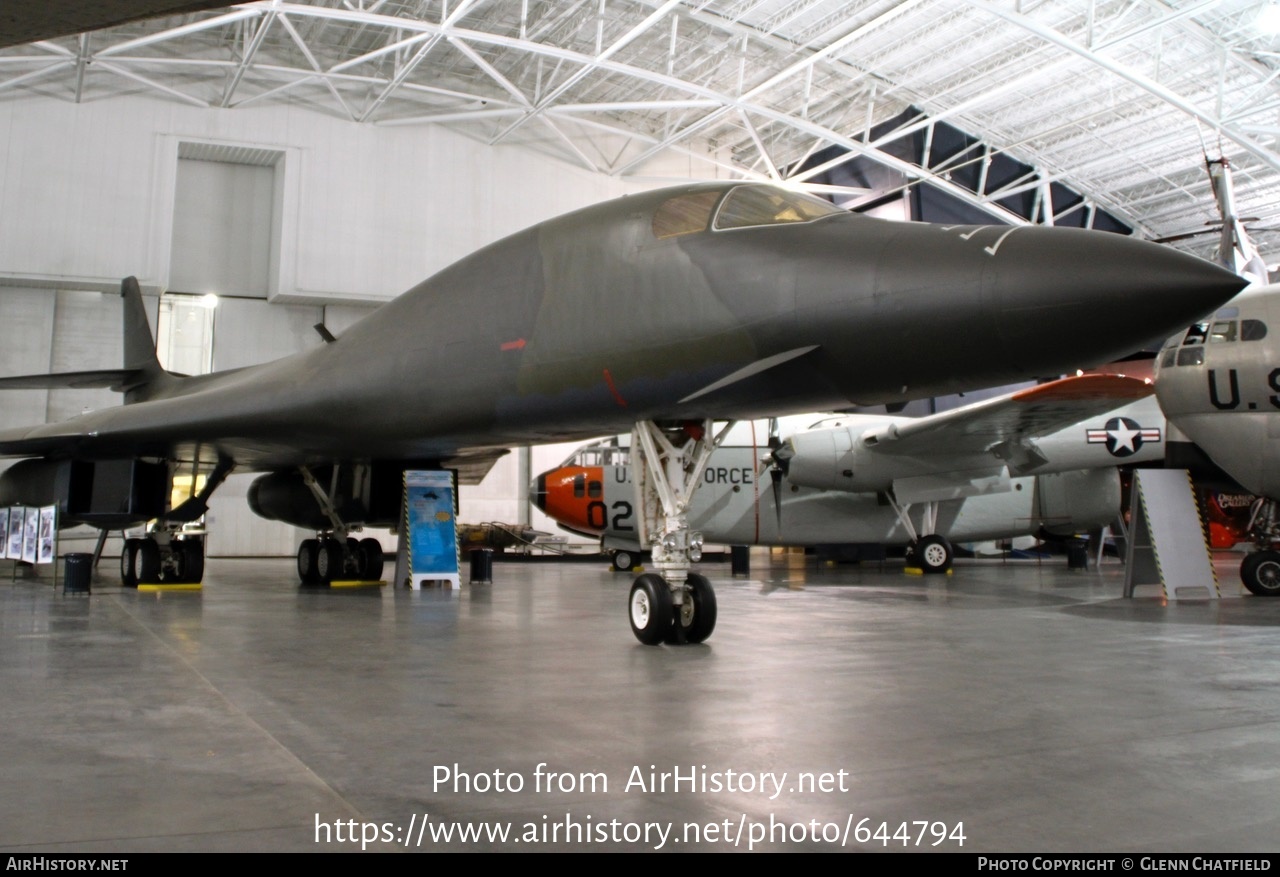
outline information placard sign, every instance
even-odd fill
[[[453,476],[449,471],[410,470],[405,472],[405,496],[409,541],[409,574],[411,586],[418,589],[426,582],[442,582],[460,588],[460,569],[456,528]]]

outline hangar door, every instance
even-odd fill
[[[170,267],[169,292],[260,298],[268,297],[272,265],[276,263],[279,244],[277,166],[283,155],[280,151],[183,142],[179,143]]]

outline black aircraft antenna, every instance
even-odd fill
[[[329,331],[323,322],[321,322],[314,325],[313,327],[326,344],[332,343],[338,339]]]

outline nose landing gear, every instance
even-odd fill
[[[636,579],[630,591],[628,606],[633,635],[644,645],[702,643],[712,634],[716,623],[717,609],[714,589],[706,578],[689,570],[701,558],[702,536],[689,528],[686,515],[691,498],[701,482],[709,457],[722,441],[733,423],[727,423],[712,439],[712,420],[662,424],[642,420],[635,425],[632,442],[641,546],[650,545],[655,573],[645,573]]]

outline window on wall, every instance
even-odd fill
[[[186,375],[206,374],[212,370],[213,352],[214,318],[217,299],[211,295],[171,294],[161,296],[157,325],[157,354],[162,366],[170,371]]]

